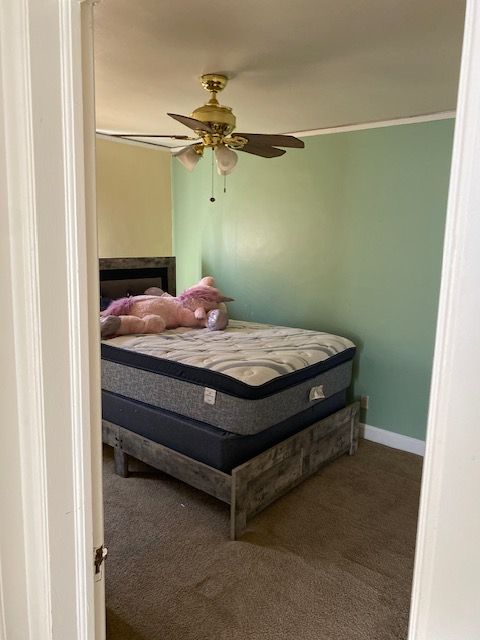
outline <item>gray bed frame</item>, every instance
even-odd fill
[[[238,539],[245,530],[248,518],[253,516],[329,462],[346,453],[353,454],[357,451],[359,431],[359,403],[355,402],[283,441],[235,468],[228,474],[191,458],[108,421],[103,421],[103,441],[114,448],[115,472],[122,477],[128,477],[128,458],[131,456],[221,500],[230,505],[230,535],[232,540]]]
[[[247,519],[253,516],[329,462],[346,453],[353,455],[357,450],[359,434],[359,403],[355,402],[313,424],[233,469],[230,475],[137,434],[123,427],[104,420],[102,424],[104,442],[114,448],[115,472],[122,477],[128,477],[128,460],[130,456],[139,460],[217,498],[230,505],[230,535],[232,540],[238,539],[246,529]],[[151,265],[152,259],[135,258],[136,263],[141,268],[147,259]],[[113,268],[117,265],[110,258],[108,267]],[[129,268],[134,268],[133,262],[129,262]]]

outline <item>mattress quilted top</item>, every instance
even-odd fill
[[[322,332],[241,321],[230,320],[227,330],[214,332],[204,329],[179,328],[165,331],[160,334],[150,334],[121,336],[104,341],[104,345],[131,351],[151,357],[218,372],[251,386],[257,387],[276,379],[326,361],[344,352],[355,350],[355,345],[347,338]]]

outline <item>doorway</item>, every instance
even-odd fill
[[[465,450],[474,451],[477,438],[472,426],[476,424],[474,412],[473,392],[470,385],[465,383],[465,377],[461,375],[462,385],[460,389],[447,383],[449,373],[441,365],[448,355],[448,361],[460,364],[462,360],[466,367],[463,371],[468,370],[468,361],[472,366],[471,357],[476,347],[476,343],[471,341],[467,360],[463,348],[456,349],[451,360],[452,347],[465,345],[465,336],[475,335],[475,329],[462,323],[454,324],[444,322],[443,317],[453,317],[453,309],[458,315],[460,309],[464,309],[463,320],[476,317],[476,304],[478,304],[478,292],[471,284],[468,268],[474,271],[476,262],[474,248],[478,238],[478,221],[468,213],[476,209],[474,205],[475,191],[472,176],[479,174],[475,167],[475,132],[478,127],[478,114],[480,110],[474,102],[478,97],[473,91],[474,85],[471,81],[472,75],[478,64],[475,40],[471,37],[475,30],[478,13],[473,3],[469,3],[467,15],[467,35],[465,43],[465,59],[463,71],[463,88],[460,94],[459,132],[467,127],[471,136],[463,137],[458,132],[453,167],[452,195],[450,202],[450,221],[447,230],[446,265],[444,273],[444,288],[441,305],[441,337],[444,341],[438,352],[432,399],[431,426],[436,425],[431,431],[430,444],[427,449],[427,460],[433,457],[434,452],[439,453],[437,460],[442,469],[429,463],[427,479],[425,485],[424,514],[433,513],[435,518],[421,518],[419,572],[417,576],[418,591],[414,591],[414,600],[412,638],[422,633],[440,638],[444,637],[445,631],[456,625],[455,633],[463,637],[475,637],[478,620],[474,616],[475,608],[471,599],[474,592],[470,585],[474,584],[471,572],[475,566],[474,562],[476,545],[478,523],[474,516],[475,510],[468,507],[469,498],[475,505],[475,497],[468,494],[468,487],[474,487],[478,484],[475,479],[478,472],[478,457],[464,455]],[[3,620],[8,630],[12,622],[12,616],[17,620],[31,621],[35,613],[40,613],[41,626],[35,628],[46,628],[46,638],[52,629],[48,622],[52,620],[56,623],[55,629],[60,630],[64,637],[86,637],[91,627],[91,614],[92,608],[87,606],[92,601],[84,598],[85,579],[77,580],[74,568],[68,558],[78,557],[78,567],[87,570],[91,565],[90,551],[92,545],[86,543],[88,534],[84,540],[85,544],[81,543],[78,532],[83,525],[77,519],[77,534],[73,533],[70,527],[65,525],[69,518],[60,518],[68,509],[63,509],[64,500],[54,500],[55,481],[51,483],[49,510],[45,501],[31,503],[44,506],[39,508],[45,516],[45,527],[61,534],[65,555],[42,553],[35,555],[36,574],[43,581],[42,575],[47,577],[49,564],[55,578],[57,587],[56,592],[58,597],[58,584],[67,587],[62,590],[62,607],[57,607],[58,599],[49,600],[44,595],[52,592],[52,582],[42,583],[46,589],[37,589],[35,581],[30,581],[27,586],[19,586],[20,592],[29,594],[28,605],[23,605],[20,598],[16,601],[8,595],[12,592],[8,588],[13,582],[14,577],[25,575],[25,567],[30,568],[30,577],[32,578],[33,563],[29,563],[22,550],[24,546],[17,547],[22,558],[22,563],[16,556],[16,565],[13,569],[8,561],[8,548],[5,544],[7,534],[19,530],[23,536],[31,524],[30,532],[35,530],[37,511],[18,501],[7,502],[7,516],[2,526],[2,575],[3,593],[2,612]],[[7,120],[11,125],[8,138],[4,145],[5,153],[9,168],[7,173],[9,201],[5,200],[5,211],[11,211],[12,203],[19,194],[31,193],[34,203],[40,194],[34,192],[23,184],[20,190],[11,173],[18,164],[13,159],[27,158],[32,149],[47,148],[53,152],[58,151],[58,157],[63,157],[58,140],[54,137],[50,137],[49,141],[36,139],[35,144],[29,149],[22,144],[23,136],[28,135],[29,127],[19,127],[12,118],[13,113],[30,115],[28,110],[16,109],[22,101],[19,97],[19,84],[14,82],[13,71],[18,68],[15,64],[11,64],[12,74],[5,73],[9,62],[25,59],[26,49],[19,53],[15,46],[4,48],[9,34],[2,32],[2,52],[9,54],[4,57],[2,84],[3,106],[7,105]],[[22,291],[28,281],[39,284],[36,279],[29,278],[20,265],[25,254],[20,240],[30,237],[25,235],[25,230],[12,225],[13,218],[9,216],[8,220],[1,218],[6,232],[2,237],[10,237],[18,250],[15,261],[8,246],[2,254],[14,266],[6,287],[6,299],[11,300],[11,281],[15,284],[15,291]],[[49,457],[44,470],[46,478],[56,479],[56,486],[60,488],[59,478],[65,478],[66,482],[61,487],[64,496],[70,491],[68,482],[73,468],[80,472],[77,477],[82,478],[83,460],[72,453],[72,466],[67,469],[57,463],[62,461],[54,456]],[[14,464],[2,465],[2,472],[6,469],[10,471],[8,478],[12,493],[20,480],[19,468],[23,472],[29,468],[28,452],[36,451],[33,458],[41,461],[48,448],[48,441],[40,438],[32,451],[19,446],[14,450],[22,452],[16,472]],[[39,230],[51,231],[63,217],[64,209],[56,202],[54,207],[46,207],[44,211],[61,212],[58,217],[38,219]],[[46,286],[48,280],[52,283],[60,270],[40,271],[40,281],[46,284],[44,288],[39,287],[41,299],[45,292],[52,289]],[[447,542],[443,535],[430,538],[430,527],[434,525],[438,533],[438,521],[445,525],[444,533],[451,536],[448,542],[448,553],[443,553],[443,544]],[[18,381],[18,371],[13,358],[7,358],[4,362],[7,378]],[[52,34],[57,33],[59,28],[58,15],[48,22],[44,13],[42,29],[43,37],[50,28]],[[62,416],[49,415],[49,424],[51,428],[58,426],[58,433],[65,433],[60,427],[65,421],[65,411],[62,409]],[[47,358],[41,364],[44,373],[50,372],[58,378],[58,359],[55,363]],[[52,260],[52,247],[47,244],[38,245],[35,236],[30,236],[34,247],[38,248],[40,258],[47,253]],[[77,16],[62,15],[65,21],[61,23],[66,34],[71,34],[71,24],[78,26]],[[77,483],[79,501],[76,505],[89,505],[88,489]],[[439,477],[452,477],[452,483],[448,491],[437,491]],[[16,6],[14,19],[20,18],[18,24],[25,26],[26,22],[24,14],[27,5]],[[12,417],[10,424],[19,425],[18,433],[12,431],[12,437],[18,439],[25,424],[12,414],[8,414]],[[52,168],[45,163],[37,163],[34,169],[39,182],[43,171]],[[25,362],[24,355],[32,351],[28,345],[22,355],[16,342],[16,363]],[[460,439],[458,429],[453,435],[451,430],[446,429],[447,421],[452,425],[452,420],[463,426]],[[463,616],[452,615],[452,608],[445,607],[445,597],[457,612],[457,606],[461,600]],[[58,312],[65,302],[61,294],[62,289],[59,285],[55,314],[58,320]],[[76,268],[70,272],[70,292],[76,291]],[[40,360],[32,360],[34,367],[30,370],[41,380],[41,372],[39,368]],[[34,324],[31,329],[43,345],[46,337]],[[51,83],[47,88],[51,103],[58,99],[58,104],[63,104],[57,94],[53,95]],[[34,33],[38,23],[38,15],[30,17],[30,33]],[[22,513],[26,524],[25,528],[15,526],[17,522],[14,516]],[[78,446],[74,449],[66,437],[63,452],[75,451],[78,455]],[[43,319],[55,319],[54,315],[48,311],[49,305],[43,307]],[[27,78],[27,85],[31,80],[30,71],[26,66],[22,68],[22,78]],[[85,408],[88,404],[84,398],[76,407],[72,414],[77,416],[81,406]],[[471,194],[468,201],[472,206],[466,208],[464,199],[457,196],[467,193]],[[459,243],[462,247],[462,262],[458,262],[456,249]],[[42,86],[36,83],[34,95],[38,97],[42,95]],[[431,543],[431,553],[423,555],[424,543]],[[36,546],[40,540],[39,549],[46,549],[40,537],[33,537]],[[79,420],[72,432],[78,435],[81,430]],[[18,324],[16,331],[10,326],[8,335],[18,335]],[[59,185],[63,183],[66,174],[59,172]],[[86,333],[82,332],[81,344],[87,345]],[[462,535],[458,545],[452,543],[452,538]],[[44,388],[44,393],[48,394],[48,389],[59,388],[52,384]],[[77,590],[74,594],[67,586],[75,583]],[[80,349],[78,353],[81,362],[85,362],[85,356]],[[446,406],[440,402],[440,395],[447,404],[448,411],[442,411]],[[48,54],[55,58],[56,50],[52,47]],[[449,456],[441,455],[448,444]],[[78,606],[79,616],[74,614],[75,602]],[[439,393],[440,389],[449,389],[449,394]],[[64,340],[64,344],[68,345],[73,334]],[[18,308],[18,299],[12,302],[12,307]],[[68,78],[64,75],[63,82],[69,87]],[[70,265],[78,265],[78,255]],[[438,431],[436,427],[439,420],[443,427]],[[80,437],[82,451],[86,445]],[[453,520],[455,524],[455,531],[449,525]],[[28,176],[28,172],[19,172],[19,176],[24,175]],[[28,474],[22,478],[25,483],[29,478]],[[81,506],[77,513],[86,513]],[[8,110],[8,105],[14,105],[15,109]],[[63,339],[62,334],[57,334],[58,340]],[[65,373],[66,379],[70,375],[66,368]],[[72,546],[66,545],[67,541],[73,541]],[[451,549],[456,549],[459,553],[453,554]],[[85,623],[77,625],[79,618]],[[435,586],[430,589],[428,580]],[[78,324],[85,327],[85,320]],[[436,519],[436,514],[440,514],[441,520]],[[86,279],[85,270],[80,273]],[[26,31],[19,30],[15,36]],[[453,271],[457,277],[450,278]],[[422,566],[425,560],[429,567]],[[76,602],[76,593],[81,594]],[[462,495],[462,501],[458,500],[458,495]],[[448,573],[448,579],[441,579]],[[460,393],[453,397],[455,390]],[[428,599],[422,595],[429,593]],[[29,390],[36,387],[26,386]],[[89,525],[87,521],[86,528],[87,533]],[[453,489],[460,485],[460,490]],[[29,216],[32,210],[27,209]],[[25,246],[30,247],[27,240]],[[450,617],[445,621],[446,614]],[[67,104],[73,103],[67,99]],[[59,225],[57,231],[63,228]],[[28,336],[28,330],[23,333]],[[463,521],[466,526],[460,526]],[[9,91],[4,90],[8,85]],[[8,95],[8,102],[4,95]],[[83,574],[80,569],[78,575]],[[473,552],[467,553],[471,548]],[[35,490],[31,495],[36,495]]]

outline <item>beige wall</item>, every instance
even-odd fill
[[[96,163],[98,235],[99,239],[99,257],[172,256],[171,167],[171,157],[169,152],[97,138]]]

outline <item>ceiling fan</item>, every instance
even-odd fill
[[[201,84],[210,94],[210,99],[202,106],[194,110],[191,116],[168,113],[169,116],[186,126],[195,132],[195,136],[130,133],[117,133],[108,135],[125,139],[146,138],[169,138],[189,142],[172,153],[187,169],[192,170],[203,155],[205,148],[210,148],[214,151],[218,174],[225,176],[233,171],[238,158],[236,151],[240,151],[267,158],[272,158],[280,156],[286,152],[284,148],[304,148],[304,142],[296,137],[289,135],[241,133],[235,132],[236,119],[231,107],[220,105],[217,99],[217,94],[224,89],[229,79],[225,75],[212,73],[201,75]]]

